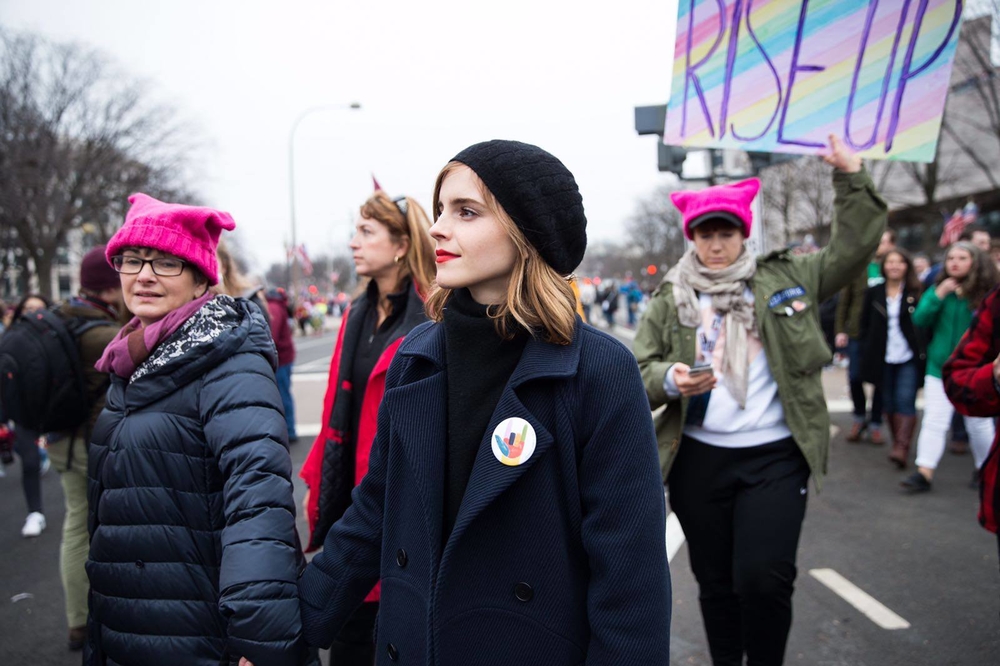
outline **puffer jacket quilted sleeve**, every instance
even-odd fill
[[[235,354],[206,375],[199,400],[206,442],[216,459],[225,482],[222,498],[225,523],[221,536],[220,611],[228,622],[229,654],[243,656],[256,664],[299,664],[297,643],[301,630],[296,584],[300,560],[291,477],[291,460],[283,443],[287,438],[285,421],[277,405],[281,404],[271,368],[259,354]]]

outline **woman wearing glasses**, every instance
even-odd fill
[[[92,434],[88,475],[90,554],[86,567],[90,582],[89,664],[214,665],[236,663],[242,656],[262,664],[295,665],[310,658],[302,640],[295,580],[304,563],[297,537],[286,429],[274,376],[277,360],[269,329],[260,312],[245,301],[209,292],[218,281],[216,249],[221,231],[236,227],[228,212],[164,202],[136,193],[123,226],[109,242],[105,255],[120,275],[125,304],[135,316],[107,348],[95,367],[112,375],[108,398]]]
[[[423,300],[434,277],[435,261],[428,217],[416,201],[406,197],[391,198],[379,188],[363,203],[350,246],[358,275],[369,279],[364,292],[351,304],[342,321],[331,364],[322,422],[323,426],[299,475],[310,487],[304,504],[311,531],[307,550],[320,549],[329,530],[351,504],[351,492],[368,471],[370,451],[375,434],[377,415],[385,387],[386,371],[405,335],[426,319]],[[370,666],[374,661],[373,631],[380,593],[377,584],[340,632],[331,647],[330,663],[340,666]]]

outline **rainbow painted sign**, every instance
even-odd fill
[[[829,133],[843,137],[848,145],[867,158],[933,162],[962,16],[962,0],[680,0],[671,91],[664,137],[666,144],[706,148],[731,148],[765,152],[816,153],[826,146]]]

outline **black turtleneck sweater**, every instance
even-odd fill
[[[349,378],[352,384],[352,437],[356,438],[360,425],[361,414],[367,382],[379,358],[388,346],[388,342],[402,322],[411,282],[408,278],[399,291],[386,296],[391,305],[391,312],[379,326],[377,308],[379,293],[375,279],[369,282],[366,293],[368,303],[354,355]]]
[[[487,316],[487,306],[476,303],[467,289],[454,290],[447,302],[443,318],[446,341],[448,418],[447,450],[446,454],[443,534],[446,541],[452,531],[475,461],[498,401],[521,356],[529,336],[522,328],[512,340],[504,340],[497,334],[494,321]]]

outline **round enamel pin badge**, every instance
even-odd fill
[[[492,449],[495,457],[502,463],[509,466],[517,466],[528,460],[534,452],[536,444],[536,434],[530,423],[521,418],[513,417],[500,422],[494,431],[492,441]]]

